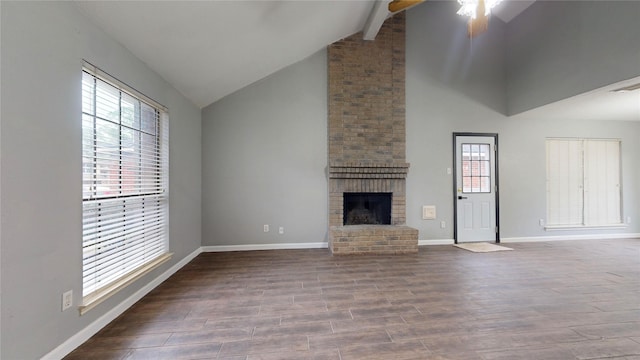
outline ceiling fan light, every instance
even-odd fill
[[[476,19],[477,15],[477,11],[479,4],[481,0],[458,0],[458,2],[461,6],[457,13],[458,15],[465,16]],[[491,13],[491,9],[498,5],[502,0],[484,0],[484,16],[489,16]]]

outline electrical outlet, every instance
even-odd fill
[[[440,226],[443,230],[446,226],[446,222],[445,221],[442,221],[440,222]]]
[[[269,232],[269,226],[270,225],[267,224],[263,225],[263,231],[266,232],[264,233]]]
[[[544,226],[544,219],[539,219],[539,226]]]
[[[282,227],[279,227],[278,232],[279,230],[279,234],[282,234],[280,235],[284,234],[284,227],[280,226]]]
[[[73,306],[73,294],[72,290],[70,290],[62,294],[62,311],[64,311]]]
[[[626,218],[627,222],[627,224],[631,224],[631,217],[629,216],[627,216],[627,220]]]

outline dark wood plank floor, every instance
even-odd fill
[[[287,250],[202,254],[153,291],[70,355],[66,359],[341,359],[452,359],[459,360],[536,359],[640,359],[640,239],[507,244],[516,251],[489,253],[473,253],[450,246],[422,247],[417,255],[333,257],[327,250]]]

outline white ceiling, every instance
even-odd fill
[[[514,18],[525,10],[537,0],[504,0],[496,6],[492,11],[492,13],[505,22],[510,22]]]
[[[204,107],[237,90],[313,54],[329,44],[362,30],[375,2],[368,1],[235,1],[76,1],[77,6],[107,33],[123,45],[198,106]]]
[[[640,90],[636,90],[627,92],[614,92],[613,90],[640,83],[640,77],[630,79],[613,84],[598,89],[546,105],[515,115],[514,118],[531,119],[568,120],[608,120],[631,121],[640,121]]]
[[[248,85],[309,56],[332,43],[362,30],[376,3],[371,0],[308,0],[286,1],[265,0],[201,1],[75,1],[77,7],[108,34],[123,45],[198,106],[202,108]],[[640,120],[638,92],[625,94],[612,94],[606,88],[526,112],[523,116],[561,116],[566,118],[603,117],[619,120]],[[495,15],[507,23],[532,4],[536,0],[504,0],[494,11]]]

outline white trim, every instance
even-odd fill
[[[174,253],[165,253],[154,260],[129,273],[113,283],[98,290],[93,292],[87,296],[83,297],[82,304],[78,307],[81,316],[83,315],[122,290],[127,286],[160,266],[170,260]]]
[[[55,359],[60,359],[69,354],[125,311],[143,297],[184,266],[202,252],[202,248],[198,248],[154,279],[148,283],[129,297],[71,337],[40,359],[44,360]]]
[[[422,246],[441,245],[449,245],[454,244],[454,239],[430,239],[426,240],[418,240],[418,246]]]
[[[548,225],[543,228],[547,231],[563,231],[586,230],[622,230],[627,228],[626,224],[620,223],[622,224],[600,225]]]
[[[370,13],[364,28],[363,31],[363,40],[369,40],[367,41],[375,40],[376,36],[379,32],[381,27],[390,14],[387,1],[377,1]]]
[[[577,235],[553,236],[527,237],[523,237],[501,238],[501,243],[510,243],[533,242],[558,241],[571,240],[586,240],[609,239],[627,239],[640,238],[640,233],[622,233],[620,234],[599,234]]]
[[[317,242],[315,243],[287,243],[265,244],[230,245],[225,245],[203,246],[202,249],[203,252],[220,252],[243,251],[266,250],[275,250],[298,249],[321,249],[328,248],[328,242]]]

